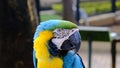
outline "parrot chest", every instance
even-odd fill
[[[38,66],[37,68],[62,68],[63,64],[63,62],[60,58],[56,57],[54,58],[39,58],[38,61],[37,67]]]

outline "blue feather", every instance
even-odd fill
[[[73,68],[84,68],[84,65],[81,58],[76,54],[75,54],[74,58],[75,57],[74,61]]]
[[[64,64],[63,63],[63,68],[85,68],[81,58],[79,57],[81,56],[79,56],[72,51],[69,51],[67,55],[63,58]]]
[[[35,51],[33,49],[33,60],[34,68],[36,68],[37,65],[35,64],[37,63],[35,55]]]
[[[38,36],[40,34],[38,33],[45,30],[49,30],[58,25],[59,25],[60,21],[63,21],[61,20],[50,20],[48,21],[39,23],[41,24],[39,26],[38,24],[34,37],[35,40]]]
[[[71,51],[69,52],[68,53],[63,59],[64,63],[63,65],[63,68],[72,68],[72,64],[74,63],[74,52],[73,51]]]

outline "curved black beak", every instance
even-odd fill
[[[66,51],[73,50],[76,52],[74,53],[78,52],[79,49],[81,44],[81,37],[79,32],[77,31],[69,37],[70,38],[64,41],[61,47],[61,49]]]

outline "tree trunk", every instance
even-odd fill
[[[38,21],[37,17],[36,16],[35,14],[31,15],[29,10],[31,9],[28,6],[28,1],[30,0],[0,0],[0,68],[33,68],[32,57],[32,52],[33,46],[32,39],[34,30],[37,25]],[[32,15],[33,17],[34,18],[37,18],[32,21],[32,17]],[[33,11],[34,13],[37,11]]]
[[[70,0],[62,0],[63,6],[63,19],[66,20],[73,22],[77,24],[76,19],[75,21],[75,16],[72,9],[72,2],[74,1]]]
[[[111,0],[111,12],[115,12],[116,10],[116,0]]]

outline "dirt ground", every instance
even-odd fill
[[[93,42],[92,47],[92,66],[91,64],[92,67],[90,68],[111,68],[112,63],[111,60],[111,43],[109,42]],[[82,58],[86,68],[88,68],[88,43],[86,41],[82,41],[81,47],[78,53],[79,53],[79,54]],[[116,68],[119,68],[120,66],[120,43],[117,43],[117,51],[116,64]]]
[[[120,24],[118,24],[110,26],[111,30],[114,32],[116,32],[120,34]]]

